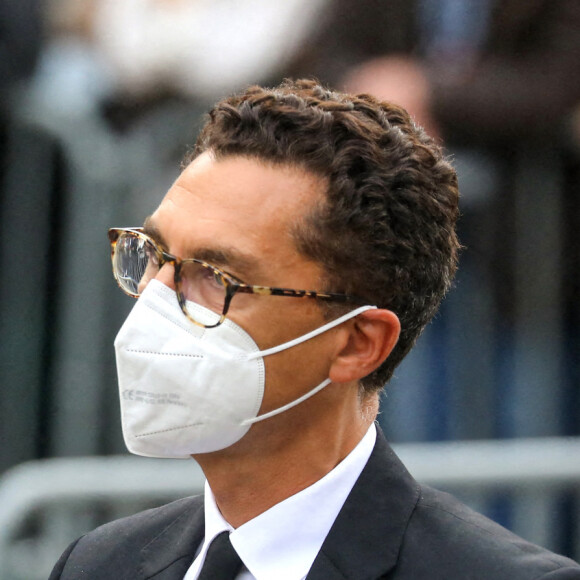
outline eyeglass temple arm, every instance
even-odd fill
[[[242,284],[236,284],[236,291],[241,292],[262,295],[282,296],[302,298],[309,298],[341,302],[350,302],[364,304],[368,302],[359,297],[346,294],[334,293],[326,293],[314,291],[286,289],[288,288],[271,287]]]

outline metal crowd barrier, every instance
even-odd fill
[[[146,459],[129,456],[114,456],[40,460],[22,464],[7,472],[0,480],[0,580],[46,580],[52,566],[66,546],[79,535],[104,522],[181,497],[201,493],[204,480],[200,467],[192,461]],[[475,508],[485,511],[486,499],[492,493],[507,492],[513,500],[511,529],[531,540],[553,548],[559,523],[555,506],[561,493],[573,496],[575,505],[572,557],[580,559],[580,438],[548,438],[471,442],[399,444],[394,448],[417,480],[456,493]]]

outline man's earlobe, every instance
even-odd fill
[[[355,318],[348,327],[349,335],[345,345],[337,355],[330,368],[329,377],[333,382],[340,383],[357,381],[371,373],[383,363],[388,357],[397,343],[400,332],[400,323],[396,314],[389,310],[383,309],[375,309],[364,312]]]

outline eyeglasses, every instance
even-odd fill
[[[125,293],[135,298],[139,297],[150,280],[154,279],[165,262],[174,265],[174,283],[179,304],[186,317],[199,327],[211,328],[220,325],[225,319],[233,298],[237,293],[317,299],[345,303],[366,304],[366,301],[352,295],[252,285],[245,284],[226,272],[201,260],[192,258],[181,259],[166,252],[140,228],[110,228],[108,234],[111,245],[113,273],[118,284]]]

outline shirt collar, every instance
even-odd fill
[[[373,423],[358,444],[345,459],[321,479],[309,487],[290,497],[234,530],[222,516],[207,481],[205,489],[205,538],[199,554],[203,559],[208,546],[216,535],[225,530],[231,531],[230,540],[247,568],[256,580],[268,580],[272,578],[283,580],[297,580],[305,577],[313,563],[332,525],[369,458],[376,440],[376,428]]]

